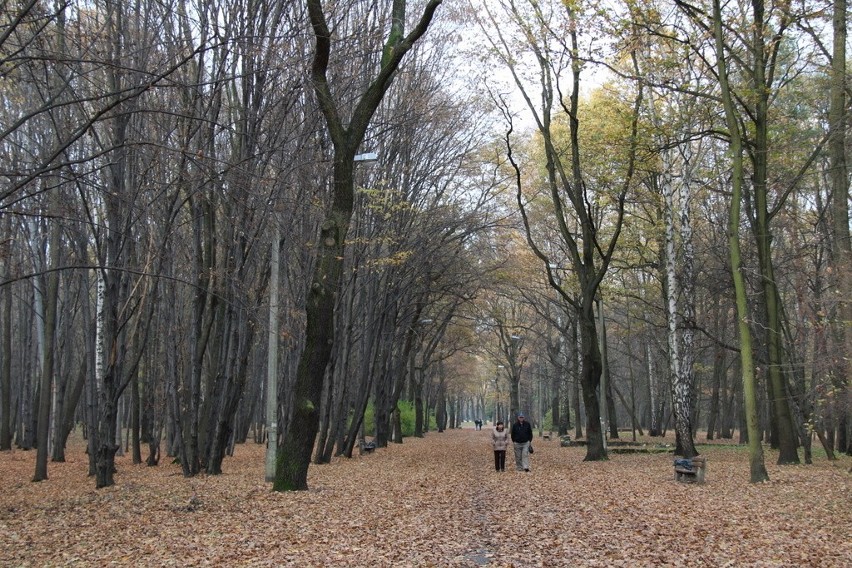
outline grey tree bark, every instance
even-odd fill
[[[832,189],[832,209],[834,256],[836,267],[837,312],[835,330],[837,344],[840,348],[835,353],[845,352],[845,358],[838,357],[835,364],[835,382],[840,394],[836,410],[837,416],[837,449],[852,456],[852,436],[850,432],[850,410],[852,403],[852,334],[848,324],[852,319],[852,237],[850,229],[848,164],[846,158],[848,111],[846,102],[848,85],[846,44],[847,36],[847,0],[834,0],[832,17],[833,39],[831,71],[829,119],[831,134],[829,141],[830,174]]]
[[[332,35],[320,0],[308,0],[308,11],[316,42],[312,71],[314,87],[334,148],[332,203],[321,229],[317,245],[317,261],[311,282],[306,311],[305,347],[300,359],[293,391],[293,409],[282,444],[273,490],[306,490],[308,469],[318,427],[320,398],[334,343],[334,320],[336,297],[339,290],[345,247],[345,240],[352,214],[354,199],[353,161],[371,120],[405,55],[425,33],[441,0],[430,0],[425,7],[419,21],[409,34],[405,34],[407,0],[394,0],[390,18],[391,25],[384,44],[381,65],[356,104],[347,125],[328,79],[329,62],[332,55]]]
[[[0,317],[0,347],[2,351],[2,364],[0,364],[0,451],[7,451],[11,450],[13,427],[11,396],[12,376],[11,356],[12,352],[12,300],[11,285],[9,289],[4,292]],[[9,266],[11,258],[11,251],[6,250],[0,265],[0,279],[7,280],[10,274]],[[11,222],[9,216],[2,220],[3,235],[10,235]]]

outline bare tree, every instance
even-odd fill
[[[733,164],[732,181],[732,191],[729,216],[728,233],[732,271],[735,289],[738,318],[739,343],[741,348],[742,372],[745,400],[745,414],[749,438],[750,470],[750,481],[756,483],[768,480],[768,475],[765,466],[757,419],[756,385],[751,341],[752,337],[748,324],[748,313],[739,234],[741,203],[744,179],[742,138],[739,124],[736,117],[731,89],[728,80],[728,72],[727,59],[724,48],[722,17],[719,0],[713,0],[713,29],[715,41],[718,72],[726,118],[729,130],[731,155]]]
[[[637,90],[632,130],[628,135],[626,166],[620,186],[612,190],[611,199],[599,200],[609,188],[589,188],[581,159],[579,128],[579,103],[582,62],[580,56],[578,33],[583,14],[571,6],[544,9],[535,2],[523,3],[508,1],[499,3],[502,16],[489,12],[487,18],[491,44],[509,70],[533,118],[543,146],[546,175],[542,183],[550,204],[553,223],[558,229],[559,244],[567,258],[576,279],[577,294],[569,293],[566,283],[558,284],[551,267],[558,266],[560,258],[551,258],[544,243],[537,241],[527,214],[527,199],[520,161],[515,153],[511,126],[506,136],[507,154],[514,172],[518,206],[523,218],[529,244],[546,267],[549,284],[577,311],[580,331],[583,397],[587,419],[587,460],[603,460],[607,457],[601,420],[601,402],[607,396],[600,389],[604,368],[595,309],[601,283],[609,268],[622,226],[625,199],[633,178],[637,122],[642,90]],[[504,24],[507,19],[522,36],[521,44],[531,51],[537,84],[529,87]],[[568,128],[567,150],[563,150],[555,130],[560,110]],[[607,216],[600,207],[605,200],[612,204]],[[568,86],[560,83],[564,73],[571,78]],[[504,114],[511,119],[508,108]]]
[[[314,87],[334,148],[334,170],[331,208],[322,225],[318,243],[316,268],[311,281],[306,313],[306,345],[301,357],[294,389],[293,412],[289,422],[299,427],[287,427],[276,471],[275,490],[302,490],[307,488],[307,471],[318,427],[320,399],[334,341],[334,319],[336,295],[339,290],[346,235],[352,214],[354,198],[354,159],[371,119],[392,81],[404,57],[425,33],[441,0],[429,0],[413,30],[405,35],[407,0],[395,0],[387,16],[388,32],[382,48],[382,59],[368,86],[358,100],[347,122],[341,114],[341,108],[334,95],[328,74],[332,50],[332,33],[319,0],[308,0],[308,10],[316,41],[312,72]]]

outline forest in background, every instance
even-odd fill
[[[210,2],[2,1],[0,30],[0,375],[0,450],[37,449],[35,480],[48,479],[48,461],[62,462],[68,436],[79,425],[86,435],[90,473],[98,487],[111,485],[116,452],[131,452],[134,464],[177,458],[184,476],[221,473],[236,444],[279,434],[282,446],[299,433],[298,413],[307,408],[317,421],[310,459],[321,464],[370,442],[380,447],[475,418],[508,420],[521,409],[541,428],[586,441],[588,461],[607,459],[606,440],[675,430],[680,454],[695,456],[697,435],[749,443],[752,481],[765,479],[761,442],[778,449],[779,463],[809,462],[814,439],[829,457],[850,451],[850,273],[846,2],[771,3],[652,1],[636,3],[378,1],[337,3],[258,0]],[[315,348],[307,305],[327,260],[317,261],[343,161],[355,185],[344,247],[328,261],[337,264],[330,355],[314,405],[297,386],[301,357]],[[325,76],[341,125],[357,123],[360,98],[399,45],[400,21],[411,31],[429,7],[438,9],[386,86],[353,157],[342,156],[316,78],[317,20],[307,7],[324,10],[332,46]]]

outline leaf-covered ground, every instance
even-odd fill
[[[582,447],[560,448],[558,440],[536,440],[531,472],[494,472],[488,427],[435,433],[362,456],[310,468],[308,492],[278,494],[263,480],[264,448],[253,444],[237,447],[235,456],[224,462],[225,475],[184,478],[176,464],[151,468],[118,458],[117,486],[95,491],[79,440],[69,452],[67,463],[49,463],[49,481],[32,484],[35,452],[0,452],[0,566],[590,566],[852,566],[852,506],[850,457],[831,463],[821,458],[812,466],[774,466],[775,454],[766,452],[770,483],[750,484],[745,449],[726,446],[699,447],[708,460],[707,483],[699,485],[674,482],[671,454],[613,454],[608,462],[586,464]]]

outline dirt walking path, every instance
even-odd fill
[[[87,459],[78,447],[70,449],[68,463],[49,465],[49,481],[32,484],[35,452],[0,453],[0,566],[493,566],[697,566],[793,566],[852,567],[852,498],[848,456],[838,462],[780,468],[770,465],[776,456],[767,451],[770,483],[749,485],[747,455],[742,448],[701,446],[708,459],[707,483],[700,485],[674,483],[671,454],[613,455],[607,463],[584,463],[582,447],[560,448],[557,440],[536,440],[531,473],[515,472],[509,455],[506,473],[494,473],[488,426],[435,433],[359,457],[310,468],[309,491],[276,495],[263,480],[263,448],[253,444],[242,446],[223,465],[224,475],[186,479],[174,463],[151,468],[119,458],[116,487],[95,491],[93,480],[86,477]]]

